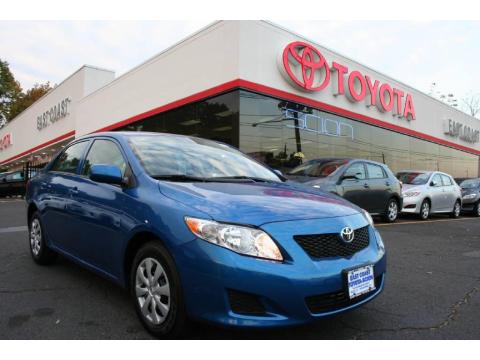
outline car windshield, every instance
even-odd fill
[[[310,161],[304,164],[298,166],[289,172],[288,175],[294,175],[315,177],[322,178],[326,177],[334,173],[338,169],[349,161],[345,159],[340,159],[338,160],[328,160],[320,161],[316,160],[314,161]]]
[[[158,179],[168,179],[174,181],[235,180],[255,180],[281,182],[280,178],[271,170],[251,159],[239,151],[225,144],[199,138],[164,135],[133,135],[128,139],[131,147],[149,175]]]
[[[480,179],[469,179],[462,181],[460,185],[461,188],[466,189],[476,188],[480,186]]]
[[[422,185],[427,183],[429,178],[431,174],[430,172],[402,172],[397,174],[397,177],[401,182],[405,184],[418,185]]]

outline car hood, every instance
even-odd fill
[[[403,190],[403,192],[409,192],[414,191],[423,192],[425,189],[424,185],[417,185],[407,184],[403,184],[402,188]]]
[[[187,183],[159,181],[159,189],[166,196],[170,198],[211,216],[214,220],[226,222],[249,224],[258,226],[266,223],[275,222],[345,216],[358,214],[360,210],[354,205],[334,195],[313,190],[309,191],[299,186],[283,183],[207,183],[199,182]]]

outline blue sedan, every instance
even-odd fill
[[[385,248],[369,214],[337,196],[289,183],[280,175],[228,145],[199,138],[167,134],[135,132],[96,133],[77,139],[64,148],[43,171],[28,183],[26,199],[28,207],[29,242],[33,260],[40,265],[50,264],[59,254],[129,289],[138,317],[149,332],[159,337],[175,337],[187,329],[188,320],[201,320],[234,327],[269,327],[301,324],[358,307],[376,297],[383,290],[386,264]]]

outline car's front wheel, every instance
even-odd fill
[[[452,213],[449,215],[453,218],[458,218],[460,216],[461,210],[461,204],[459,200],[457,200],[454,205],[454,207]]]
[[[397,200],[392,198],[387,203],[387,205],[385,213],[383,217],[384,221],[391,223],[395,222],[397,220],[399,211],[399,206]]]
[[[30,217],[29,226],[29,238],[30,252],[32,257],[35,262],[41,265],[46,265],[50,264],[54,261],[56,257],[56,253],[49,249],[46,242],[44,228],[39,214],[36,212]]]
[[[179,275],[174,262],[167,250],[157,241],[152,241],[140,248],[135,257],[131,268],[130,281],[130,288],[138,317],[146,329],[153,335],[160,338],[172,338],[184,333],[187,321]]]
[[[475,205],[473,209],[473,212],[472,212],[475,217],[480,217],[480,201],[478,201]]]
[[[430,214],[430,203],[428,200],[424,200],[421,205],[420,207],[420,211],[419,216],[421,220],[426,220],[429,218]]]

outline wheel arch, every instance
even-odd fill
[[[123,286],[128,287],[131,267],[136,254],[141,247],[145,244],[151,241],[159,241],[168,250],[168,249],[165,245],[165,243],[158,235],[151,231],[147,230],[141,230],[131,236],[126,245],[123,257]]]
[[[38,208],[34,202],[32,202],[28,205],[27,214],[27,222],[28,226],[30,225],[30,221],[33,214],[37,211],[38,211]]]

